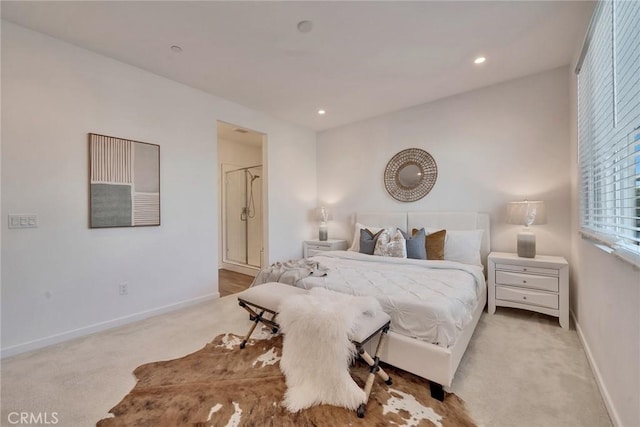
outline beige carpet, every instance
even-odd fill
[[[90,426],[106,416],[108,411],[128,393],[135,383],[132,371],[144,363],[177,358],[196,351],[222,332],[244,333],[250,324],[246,312],[237,306],[236,299],[230,296],[112,330],[3,360],[1,372],[1,425],[8,425],[9,412],[56,412],[61,426]],[[473,419],[484,426],[611,426],[610,422],[585,355],[574,330],[567,331],[560,328],[556,319],[529,312],[499,308],[495,316],[484,314],[458,371],[451,390],[463,399]]]

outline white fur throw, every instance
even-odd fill
[[[279,307],[278,321],[284,334],[283,349],[280,367],[286,378],[287,389],[284,404],[289,411],[294,412],[319,404],[327,404],[355,410],[366,398],[364,391],[358,387],[350,375],[349,366],[355,354],[355,348],[349,338],[356,324],[357,317],[364,313],[374,314],[381,309],[379,302],[373,297],[358,297],[331,291],[321,288],[313,288],[308,294],[292,296],[284,300]]]

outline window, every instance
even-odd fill
[[[597,240],[613,253],[640,266],[640,2],[632,1],[606,0],[597,4],[588,32],[580,61],[576,70],[578,77],[578,146],[581,228],[583,236]]]

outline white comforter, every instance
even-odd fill
[[[446,348],[454,344],[460,332],[472,320],[472,314],[478,303],[481,294],[487,291],[482,267],[447,261],[429,261],[375,256],[346,251],[331,251],[310,258],[329,270],[325,277],[308,276],[297,281],[294,285],[308,289],[318,286],[345,293],[362,296],[366,295],[376,297],[384,309],[391,317],[391,330],[397,333],[439,345]]]

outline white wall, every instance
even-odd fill
[[[2,25],[2,223],[6,229],[8,213],[38,214],[38,229],[2,230],[2,356],[49,344],[173,307],[182,302],[191,302],[217,296],[218,245],[216,120],[266,132],[270,203],[267,209],[270,239],[269,260],[301,256],[301,241],[312,233],[306,213],[315,206],[315,133],[124,64],[4,21]],[[161,145],[161,227],[89,230],[88,225],[88,170],[87,135],[89,131],[154,143]],[[129,282],[129,296],[118,296],[118,283]]]
[[[332,209],[334,219],[329,225],[330,237],[352,238],[351,215],[360,210],[440,210],[481,211],[491,213],[493,250],[515,252],[518,226],[504,224],[507,201],[540,199],[548,203],[548,225],[533,227],[537,237],[538,253],[570,256],[569,106],[569,86],[566,78],[567,68],[561,68],[459,95],[320,133],[318,137],[318,198]],[[434,157],[438,167],[438,179],[430,193],[419,202],[399,203],[385,192],[383,181],[385,165],[393,155],[411,146],[424,149]]]
[[[579,236],[580,222],[579,202],[577,122],[576,101],[576,77],[571,67],[569,80],[571,85],[571,169],[572,259],[571,310],[575,318],[577,330],[595,374],[610,415],[616,426],[640,426],[640,270],[610,255]]]

